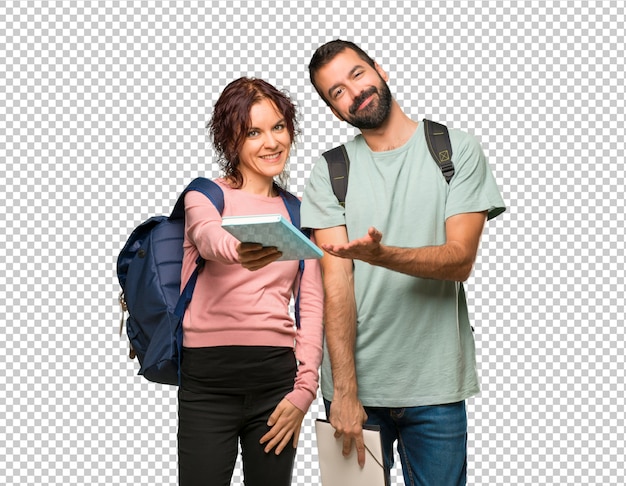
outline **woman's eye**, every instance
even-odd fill
[[[277,131],[281,131],[285,128],[284,124],[278,124],[273,128]]]
[[[256,130],[249,130],[247,136],[250,137],[254,137],[258,135],[258,131]]]

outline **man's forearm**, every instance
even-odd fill
[[[345,243],[323,245],[324,249],[331,254],[341,258],[361,261],[416,277],[441,280],[456,281],[465,281],[469,277],[476,257],[480,237],[487,212],[467,213],[451,217],[446,221],[446,242],[437,246],[429,246],[414,248],[404,248],[382,244],[383,234],[374,227],[370,227],[367,234],[361,238]]]
[[[324,328],[327,346],[330,357],[335,394],[341,398],[357,399],[357,379],[355,362],[356,322],[356,307],[354,291],[354,284],[353,263],[351,259],[338,258],[330,254],[326,253],[321,261],[324,286]],[[327,228],[315,230],[316,242],[322,247],[335,244],[345,244],[349,242],[345,225]]]
[[[404,248],[381,245],[379,252],[366,262],[371,264],[416,277],[432,279],[455,281],[461,282],[467,280],[471,272],[474,262],[474,255],[465,251],[462,246],[454,243],[448,243],[443,245],[418,248]]]
[[[324,326],[327,344],[331,362],[333,379],[335,392],[345,396],[357,394],[357,384],[354,354],[356,335],[356,308],[352,281],[339,283],[326,281],[325,286]]]

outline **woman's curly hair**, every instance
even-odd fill
[[[270,100],[284,117],[292,145],[299,134],[297,115],[297,108],[288,95],[261,79],[242,77],[230,83],[224,90],[215,104],[211,119],[207,125],[217,157],[218,163],[226,179],[236,188],[240,188],[243,183],[243,177],[238,168],[240,162],[239,154],[250,126],[250,110],[253,105],[265,99]],[[278,184],[282,187],[286,187],[288,176],[287,164],[279,178]]]

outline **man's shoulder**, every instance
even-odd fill
[[[456,145],[459,149],[475,149],[480,148],[480,143],[477,137],[473,134],[467,131],[461,129],[455,128],[448,128],[450,139],[453,149]]]

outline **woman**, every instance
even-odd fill
[[[179,473],[181,486],[198,485],[230,485],[240,441],[246,486],[290,485],[301,422],[316,395],[322,342],[322,285],[318,260],[307,260],[300,278],[297,261],[276,261],[281,255],[275,248],[263,248],[255,244],[242,244],[221,228],[221,216],[208,199],[199,192],[192,191],[185,195],[186,224],[182,280],[187,281],[199,254],[207,261],[200,273],[194,294],[183,320],[183,347],[179,396]],[[279,213],[290,219],[280,194],[286,177],[285,166],[298,131],[295,106],[286,95],[260,79],[240,78],[227,86],[215,105],[212,118],[208,125],[223,174],[217,181],[224,193],[224,215]],[[296,329],[289,313],[289,303],[299,281],[300,291],[300,328]]]

